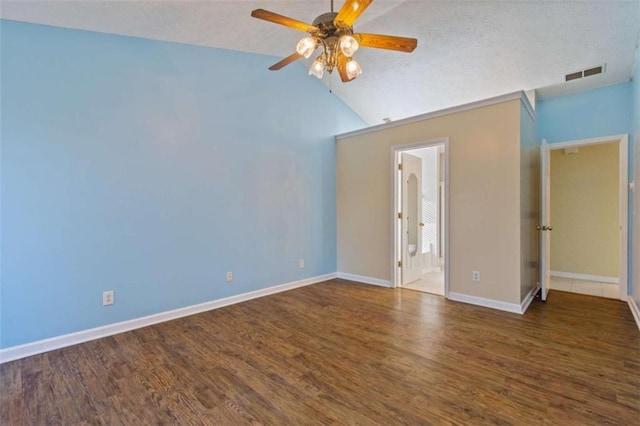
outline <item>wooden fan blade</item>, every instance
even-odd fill
[[[347,59],[344,55],[340,55],[337,66],[338,71],[342,82],[345,83],[349,82],[355,79],[356,77],[352,78],[354,79],[349,79],[346,68]]]
[[[359,41],[360,46],[367,47],[385,49],[406,52],[412,52],[417,46],[417,39],[413,38],[399,37],[395,36],[372,34],[360,33],[353,36]]]
[[[275,71],[278,70],[295,61],[302,57],[303,56],[296,52],[289,56],[283,59],[270,67],[269,66],[269,70]]]
[[[374,0],[346,0],[339,12],[334,21],[336,22],[340,21],[347,25],[351,27],[358,18],[372,2]]]
[[[291,18],[272,12],[262,9],[256,9],[251,12],[251,16],[257,18],[292,28],[300,31],[307,32],[314,32],[318,30],[318,28],[314,26],[298,20]]]

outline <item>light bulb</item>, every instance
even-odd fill
[[[305,37],[300,40],[297,44],[296,49],[297,53],[307,58],[312,54],[316,46],[316,42],[314,38],[310,37]]]
[[[318,79],[322,79],[322,78],[324,74],[324,63],[321,56],[319,56],[313,63],[310,68],[308,74],[316,76]]]
[[[346,69],[347,77],[351,80],[355,78],[362,73],[362,70],[360,66],[354,59],[350,58],[346,64]]]
[[[359,48],[359,44],[357,40],[352,36],[348,35],[345,35],[340,38],[340,48],[343,54],[347,57],[351,57]]]

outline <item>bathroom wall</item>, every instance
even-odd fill
[[[338,250],[338,272],[368,277],[386,282],[391,282],[392,221],[389,201],[391,196],[390,169],[391,147],[449,137],[450,163],[450,292],[517,305],[521,302],[520,270],[521,254],[520,193],[521,189],[520,170],[520,118],[522,102],[520,96],[504,101],[450,113],[446,111],[409,122],[339,137],[337,146]],[[474,269],[481,272],[481,283],[472,281],[471,273]]]
[[[536,115],[532,108],[528,108],[523,101],[520,110],[520,216],[521,225],[520,229],[521,235],[521,277],[520,281],[521,295],[522,301],[540,281],[541,268],[540,261],[540,232],[536,229],[540,222],[540,202],[541,198],[540,177],[540,146],[537,138],[536,123]]]

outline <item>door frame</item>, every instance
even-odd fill
[[[444,149],[444,208],[445,212],[444,223],[444,251],[443,255],[444,271],[444,297],[448,299],[449,291],[449,256],[450,250],[449,225],[450,221],[449,202],[450,197],[449,192],[450,185],[449,180],[449,137],[444,137],[420,142],[391,146],[390,171],[391,198],[390,202],[391,238],[392,249],[391,252],[391,288],[397,288],[401,286],[400,269],[397,265],[402,256],[397,243],[400,236],[401,230],[399,225],[398,214],[401,208],[399,204],[398,183],[398,165],[400,162],[400,153],[406,151],[443,145]]]
[[[620,300],[627,301],[629,293],[628,284],[628,201],[629,194],[628,191],[629,186],[628,177],[629,170],[628,161],[628,134],[569,141],[543,144],[548,151],[567,148],[594,145],[610,142],[618,142],[619,168],[619,205],[620,239],[619,243],[620,263],[619,278],[620,296]],[[553,221],[553,217],[551,217],[551,224]],[[547,271],[540,271],[543,274]],[[550,246],[546,248],[550,251]],[[546,266],[550,269],[550,264]]]

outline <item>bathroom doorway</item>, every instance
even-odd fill
[[[448,227],[447,215],[448,186],[447,182],[448,162],[448,140],[440,139],[410,146],[396,147],[393,152],[394,170],[393,188],[394,240],[394,267],[396,271],[394,286],[444,296],[448,293],[447,277]]]

